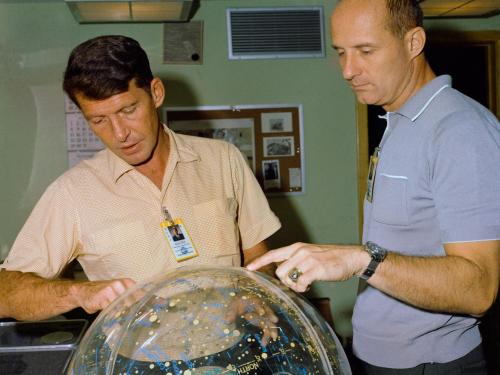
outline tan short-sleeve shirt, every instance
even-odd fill
[[[241,153],[232,145],[222,141],[176,134],[165,127],[170,143],[170,152],[161,191],[147,178],[108,150],[100,151],[94,158],[82,162],[62,175],[48,187],[19,234],[2,268],[34,273],[45,278],[56,278],[70,261],[77,258],[89,279],[97,280],[128,277],[140,281],[161,272],[184,265],[205,264],[227,266],[241,266],[241,249],[247,249],[264,240],[280,228],[280,222],[271,210],[261,189]],[[200,256],[181,262],[177,262],[160,226],[163,219],[162,207],[166,207],[173,218],[181,218]]]

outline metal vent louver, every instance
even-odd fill
[[[227,9],[227,19],[229,54],[229,59],[289,58],[325,57],[323,37],[323,12],[322,7],[288,7],[286,8],[233,8]]]

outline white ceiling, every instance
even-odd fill
[[[424,12],[424,16],[429,18],[440,17],[486,17],[500,14],[500,0],[453,0],[449,1],[443,0],[421,0],[420,4]]]
[[[500,0],[425,0],[420,0],[421,5],[424,12],[424,16],[428,18],[443,17],[488,17],[500,14]],[[0,0],[0,3],[18,3],[61,2],[65,0]],[[197,0],[202,3],[208,1],[219,1],[217,0]],[[304,5],[308,5],[308,0],[303,0]],[[105,0],[94,0],[97,1],[107,1]]]

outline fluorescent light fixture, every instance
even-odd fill
[[[191,9],[193,4],[193,0],[130,0],[126,1],[122,0],[65,0],[73,15],[79,23],[102,23],[125,22],[165,22],[188,21],[191,14]]]

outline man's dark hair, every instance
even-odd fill
[[[135,84],[149,92],[151,82],[153,78],[147,55],[138,42],[132,38],[116,35],[108,35],[94,38],[86,41],[74,48],[70,55],[64,76],[63,89],[78,106],[75,96],[79,93],[90,99],[99,100],[105,99],[128,90],[130,81],[135,80]]]
[[[403,39],[404,36],[410,29],[423,26],[423,13],[418,0],[385,0],[388,13],[387,27],[396,37]]]

